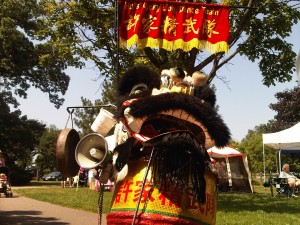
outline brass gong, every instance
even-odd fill
[[[76,161],[75,158],[75,150],[77,145],[80,140],[80,138],[78,132],[74,129],[68,128],[64,128],[59,134],[57,139],[56,148],[56,157],[59,171],[61,172],[63,176],[68,177],[72,177],[77,175],[79,170],[79,166]]]

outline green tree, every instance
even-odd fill
[[[263,172],[263,152],[262,135],[263,133],[267,133],[270,131],[270,127],[273,121],[269,121],[268,124],[262,124],[257,126],[252,130],[248,130],[248,132],[246,136],[241,142],[238,148],[242,153],[246,153],[248,157],[249,163],[249,165],[251,172],[256,173]],[[265,158],[266,172],[270,171],[274,172],[277,171],[277,164],[276,157],[277,151],[268,147],[266,147],[265,150]]]
[[[300,121],[300,105],[299,107],[300,101],[300,89],[298,85],[292,89],[281,92],[276,93],[275,96],[278,102],[270,104],[270,108],[276,112],[276,114],[274,117],[274,123],[272,124],[271,131],[276,132],[289,128],[296,124]],[[281,155],[281,160],[282,164],[286,163],[290,164],[292,170],[294,171],[300,172],[300,153],[286,153]],[[277,148],[275,151],[278,152]]]
[[[26,97],[26,92],[29,87],[33,86],[49,94],[49,99],[57,107],[62,106],[63,100],[60,95],[64,95],[69,85],[69,76],[65,73],[65,69],[70,66],[81,68],[92,61],[100,76],[104,78],[104,90],[108,93],[116,88],[110,88],[117,84],[122,71],[129,66],[139,63],[145,63],[158,70],[176,65],[184,68],[189,74],[196,70],[205,69],[209,74],[209,83],[217,76],[217,71],[237,55],[245,57],[252,61],[257,61],[263,76],[263,83],[268,86],[273,85],[277,82],[291,81],[294,65],[292,60],[296,55],[292,50],[292,45],[286,41],[292,30],[292,26],[298,22],[300,17],[299,6],[299,0],[270,0],[266,1],[246,0],[224,0],[220,1],[208,0],[198,2],[211,3],[224,3],[232,6],[230,13],[230,21],[231,27],[229,40],[230,54],[221,53],[209,54],[204,51],[195,49],[188,52],[180,50],[169,52],[163,49],[146,48],[141,50],[133,49],[129,50],[117,49],[116,40],[116,19],[115,1],[103,0],[86,0],[78,1],[64,0],[60,1],[48,0],[2,0],[0,11],[0,75],[1,85],[8,91],[12,91],[22,97]],[[113,95],[107,95],[109,102],[113,102]]]
[[[101,103],[97,101],[96,100],[94,104],[89,100],[84,98],[81,98],[82,104],[87,108],[78,109],[75,111],[74,112],[76,116],[74,119],[74,122],[77,127],[81,128],[82,134],[81,132],[81,136],[84,136],[92,132],[91,127],[92,124],[98,114],[100,109],[94,108],[92,107],[95,105],[101,105]]]
[[[276,93],[275,96],[277,98],[277,102],[275,103],[270,104],[269,108],[276,112],[276,114],[274,117],[275,121],[272,127],[272,132],[275,132],[283,130],[288,128],[294,125],[300,121],[300,90],[299,86],[297,86],[290,90],[284,90],[286,91]]]
[[[262,124],[254,128],[254,130],[249,130],[247,135],[238,146],[239,150],[243,152],[248,154],[251,171],[255,172],[259,172],[263,171],[262,156],[263,158],[262,151],[263,147],[262,140],[262,133],[271,133],[280,131],[290,127],[298,123],[300,119],[299,109],[300,94],[299,87],[295,87],[295,88],[281,92],[276,93],[275,96],[278,102],[270,104],[270,108],[276,112],[273,120],[271,120],[266,124]],[[274,149],[265,145],[265,152],[266,172],[271,171],[273,172],[277,171],[281,171],[281,168],[278,168],[278,149]],[[290,164],[294,171],[300,172],[299,161],[300,163],[300,154],[290,153],[286,153],[281,155],[281,162]]]
[[[12,97],[6,95],[2,92],[0,96],[0,148],[2,151],[5,158],[6,164],[9,167],[14,166],[17,161],[18,166],[24,169],[31,164],[31,155],[35,148],[38,143],[40,137],[43,133],[46,125],[34,120],[27,119],[27,116],[21,116],[21,112],[18,110],[11,112],[7,102],[14,101]]]
[[[6,166],[10,169],[11,175],[11,181],[13,185],[22,185],[27,183],[31,178],[30,174],[25,169],[32,164],[32,156],[35,151],[37,145],[40,137],[43,133],[46,125],[34,120],[27,119],[27,116],[21,116],[21,112],[19,110],[13,111],[10,110],[9,104],[17,104],[16,100],[12,97],[11,92],[0,92],[0,148],[5,161]]]
[[[44,11],[36,0],[1,0],[0,3],[0,66],[0,87],[4,90],[12,92],[16,95],[26,98],[27,96],[26,92],[31,86],[39,89],[43,92],[48,93],[50,101],[58,108],[62,105],[64,100],[60,95],[64,95],[68,87],[70,78],[64,71],[69,66],[78,66],[81,64],[72,61],[73,55],[71,58],[66,55],[60,55],[58,49],[54,47],[49,39],[43,38],[36,38],[36,33],[41,29],[42,23],[42,16]]]
[[[295,58],[296,54],[292,50],[292,45],[284,40],[292,33],[292,26],[300,20],[299,0],[289,0],[285,1],[277,0],[260,1],[250,0],[199,1],[209,3],[225,3],[233,6],[230,11],[230,21],[231,27],[229,40],[230,54],[222,52],[208,55],[205,51],[194,49],[188,52],[180,50],[169,52],[163,49],[153,49],[148,47],[141,50],[128,50],[120,49],[118,55],[116,39],[115,1],[102,0],[96,1],[85,0],[81,1],[62,1],[44,0],[39,2],[43,6],[46,15],[43,19],[44,28],[39,31],[39,37],[50,38],[54,47],[63,55],[73,55],[75,61],[92,60],[102,76],[111,81],[119,79],[119,73],[115,73],[119,64],[121,71],[135,63],[147,63],[157,69],[167,68],[175,65],[183,67],[189,74],[196,70],[207,69],[211,65],[209,76],[209,83],[214,79],[219,69],[237,55],[246,57],[253,62],[257,61],[263,76],[263,83],[268,86],[275,85],[276,81],[280,82],[291,81],[294,69],[294,64],[291,58]]]
[[[47,170],[52,171],[56,169],[57,169],[56,154],[55,150],[56,148],[56,143],[59,132],[59,130],[55,127],[51,127],[47,129],[46,130],[41,137],[38,145],[36,153],[37,155],[35,163],[36,163],[37,167],[43,170]]]
[[[223,3],[231,6],[229,19],[231,25],[229,41],[230,53],[226,54],[222,52],[214,54],[209,54],[205,51],[194,49],[188,52],[178,50],[171,52],[161,49],[146,48],[142,49],[131,48],[130,50],[118,49],[116,33],[116,1],[103,0],[93,1],[89,0],[75,1],[68,1],[40,0],[40,5],[44,10],[44,15],[41,19],[41,28],[36,34],[41,40],[48,40],[52,47],[58,53],[55,57],[63,57],[67,60],[80,65],[93,64],[103,85],[102,95],[99,102],[106,104],[115,102],[115,90],[123,70],[135,64],[146,64],[158,71],[175,66],[183,67],[190,74],[197,70],[205,70],[209,76],[209,84],[218,74],[218,70],[229,63],[236,56],[246,57],[253,62],[258,62],[263,78],[263,83],[267,86],[274,85],[278,82],[290,81],[295,68],[292,59],[296,57],[296,53],[292,51],[292,45],[285,40],[291,34],[293,25],[298,23],[300,18],[299,0],[270,0],[266,1],[248,0],[226,0],[220,1],[208,0],[195,2],[214,3]]]

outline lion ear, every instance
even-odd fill
[[[210,104],[213,107],[215,107],[216,101],[216,96],[214,90],[208,86],[198,86],[200,87],[196,87],[194,91],[194,95],[199,98]]]
[[[129,138],[123,143],[116,146],[113,151],[114,154],[118,156],[117,157],[114,164],[115,168],[119,171],[121,171],[123,167],[127,164],[131,155],[131,153],[135,139],[131,137],[132,138]]]
[[[124,180],[128,173],[128,165],[126,164],[122,169],[121,171],[117,173],[116,181],[114,182],[118,183],[120,181]]]

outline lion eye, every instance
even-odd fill
[[[148,90],[148,88],[146,84],[138,84],[136,85],[132,88],[132,89],[130,93],[130,95],[135,94]]]

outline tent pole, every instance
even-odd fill
[[[277,158],[277,154],[275,153],[276,166],[276,170],[278,174],[280,172],[279,169],[278,164],[279,162]]]
[[[279,171],[280,169],[279,173],[281,170],[281,148],[279,151]]]
[[[250,187],[252,194],[253,192],[253,188],[251,180],[252,180],[251,177],[251,173],[249,169],[247,157],[245,154],[243,157],[242,155],[242,160],[246,171],[248,176],[248,180]]]
[[[264,179],[264,184],[266,179],[265,178],[265,154],[264,143],[263,145],[263,169]]]
[[[231,187],[231,191],[233,187],[232,184],[232,177],[231,170],[230,166],[229,159],[228,157],[225,157],[227,169],[227,173],[228,177],[229,187]]]

